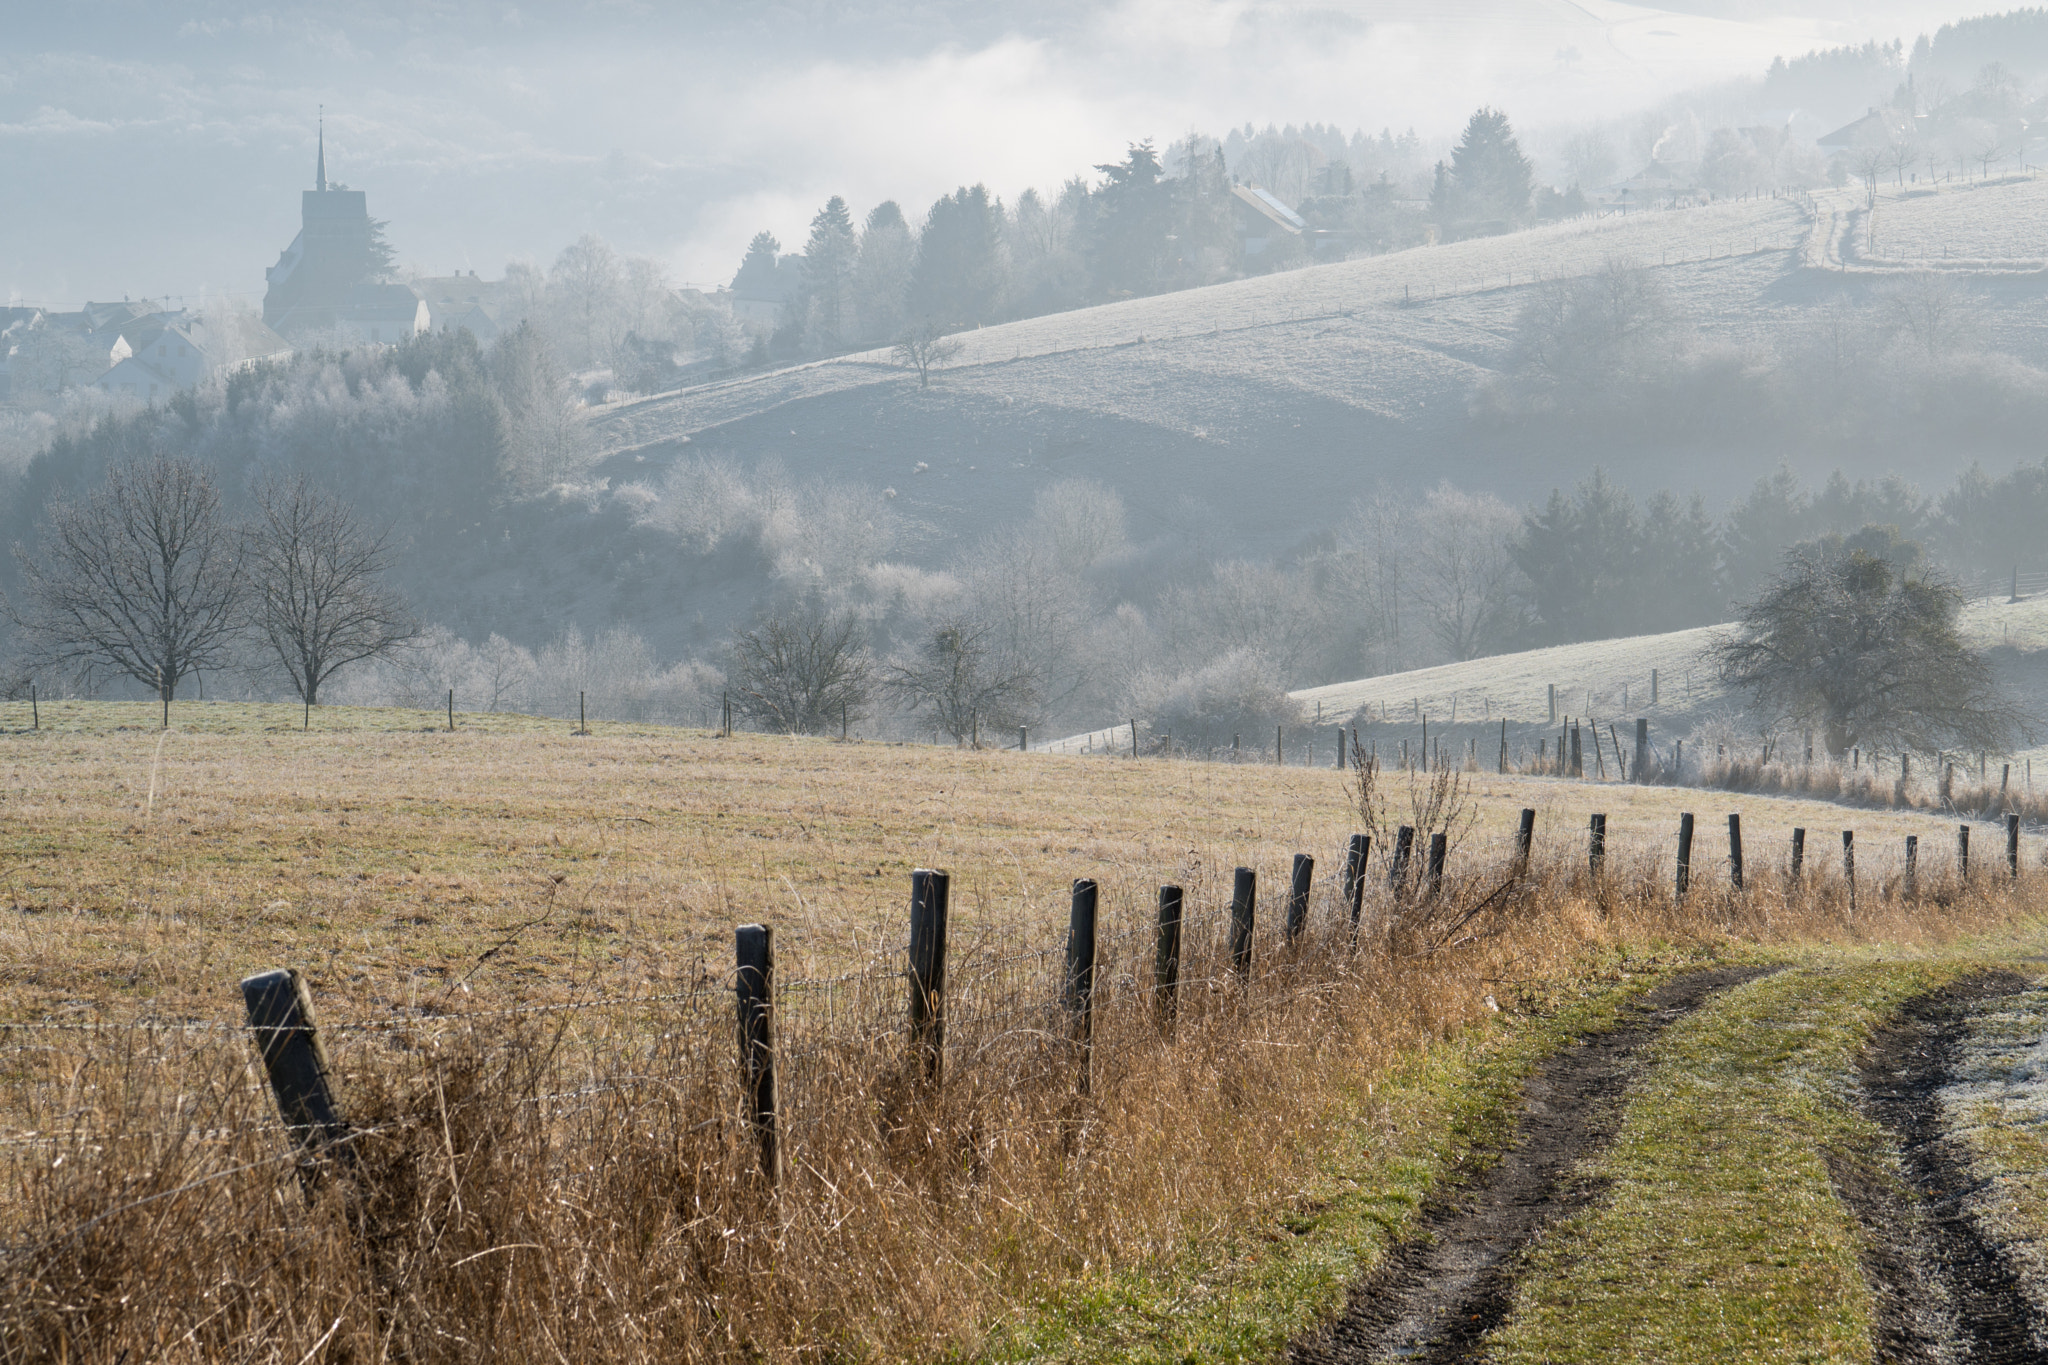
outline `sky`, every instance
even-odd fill
[[[766,227],[793,250],[825,197],[841,193],[860,215],[883,198],[899,199],[914,222],[934,197],[979,180],[1007,199],[1120,157],[1127,142],[1291,121],[1416,131],[1446,144],[1477,105],[1502,106],[1520,126],[1557,125],[1637,110],[1684,86],[1759,74],[1773,56],[1869,38],[1913,37],[1977,10],[1899,0],[1673,0],[1667,10],[1609,0],[1329,0],[1116,0],[1112,3],[916,0],[506,3],[501,0],[349,0],[320,6],[143,0],[0,0],[0,295],[50,307],[131,296],[260,301],[265,270],[298,231],[298,192],[312,185],[317,110],[325,106],[329,177],[366,191],[403,264],[435,274],[472,269],[492,278],[513,258],[542,264],[584,232],[661,261],[677,281],[709,288],[729,281],[749,237]]]

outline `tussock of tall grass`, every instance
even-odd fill
[[[13,1028],[0,1037],[7,1179],[0,1201],[0,1353],[17,1360],[341,1360],[645,1361],[919,1357],[975,1349],[989,1329],[1102,1267],[1161,1264],[1283,1205],[1389,1065],[1503,1006],[1525,1009],[1615,944],[1773,944],[1845,936],[1920,941],[1986,927],[2023,913],[2029,898],[1992,876],[1967,887],[1929,871],[1915,899],[1873,877],[1852,909],[1839,872],[1818,867],[1797,887],[1760,865],[1741,895],[1703,874],[1686,903],[1674,903],[1666,858],[1616,848],[1597,878],[1569,839],[1539,846],[1524,878],[1502,844],[1461,851],[1438,897],[1373,878],[1359,941],[1334,896],[1320,894],[1299,942],[1281,938],[1282,870],[1268,867],[1251,976],[1228,970],[1227,869],[1190,867],[1179,1004],[1167,1024],[1150,992],[1153,937],[1150,878],[1105,885],[1091,1084],[1083,1095],[1059,997],[1060,946],[996,934],[953,948],[943,1085],[927,1087],[907,1071],[899,953],[878,948],[864,968],[829,982],[783,982],[777,1006],[788,1176],[778,1192],[760,1178],[754,1137],[740,1116],[733,997],[715,974],[668,998],[516,1012],[473,996],[460,1014],[324,1020],[357,1161],[301,1169],[279,1125],[247,1039],[226,1019],[196,1027]]]

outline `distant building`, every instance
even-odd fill
[[[437,330],[469,330],[479,343],[487,345],[508,329],[508,318],[516,325],[516,305],[509,299],[507,282],[483,280],[472,271],[449,276],[413,278],[409,286],[429,307],[433,327]]]
[[[1247,258],[1257,257],[1289,239],[1299,239],[1309,233],[1307,222],[1282,201],[1265,189],[1240,185],[1232,187],[1233,222]]]
[[[109,393],[149,400],[194,387],[210,378],[261,363],[290,358],[291,344],[252,316],[229,314],[214,318],[179,311],[133,317],[97,335],[96,340],[112,339],[105,352],[111,367],[95,381],[93,386]]]
[[[379,279],[375,227],[368,214],[365,192],[329,185],[325,172],[323,127],[320,136],[315,189],[302,192],[302,225],[300,233],[266,272],[267,286],[263,315],[264,324],[284,337],[335,336],[344,341],[391,344],[430,329],[433,311],[409,287]]]

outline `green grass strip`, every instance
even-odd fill
[[[1557,1225],[1534,1251],[1510,1319],[1489,1342],[1484,1358],[1498,1362],[1868,1361],[1873,1353],[1873,1305],[1858,1258],[1861,1234],[1853,1216],[1833,1192],[1825,1152],[1881,1169],[1886,1137],[1850,1105],[1854,1063],[1876,1028],[1905,1001],[1970,971],[1976,963],[1953,961],[1793,969],[1738,989],[1672,1026],[1653,1048],[1651,1068],[1632,1097],[1619,1136],[1589,1172],[1607,1188],[1596,1204]]]
[[[1521,1086],[1541,1060],[1581,1034],[1612,1025],[1623,1006],[1679,969],[1703,965],[1698,955],[1672,953],[1613,960],[1580,981],[1559,983],[1550,1001],[1534,1014],[1505,1013],[1413,1055],[1375,1085],[1370,1101],[1362,1093],[1338,1144],[1314,1160],[1294,1207],[1226,1239],[1199,1242],[1160,1262],[1105,1271],[1055,1287],[994,1332],[982,1357],[988,1361],[1181,1363],[1271,1361],[1281,1356],[1287,1343],[1342,1308],[1350,1284],[1378,1264],[1387,1246],[1411,1230],[1429,1193],[1495,1160],[1519,1118]]]

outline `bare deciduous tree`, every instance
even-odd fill
[[[1412,581],[1438,644],[1455,660],[1470,660],[1502,647],[1522,618],[1518,602],[1524,582],[1509,544],[1521,525],[1521,515],[1495,496],[1462,492],[1446,482],[1427,494],[1419,520],[1414,547]]]
[[[755,625],[734,635],[728,674],[741,715],[781,733],[819,733],[864,716],[873,700],[876,682],[863,625],[853,611],[833,608],[816,593],[767,611]]]
[[[1031,663],[1002,647],[999,630],[987,624],[957,617],[933,628],[910,658],[891,666],[888,686],[914,713],[962,742],[983,722],[993,730],[1026,723],[1040,703]]]
[[[302,475],[288,481],[266,483],[257,491],[258,515],[246,538],[252,624],[289,679],[294,692],[307,706],[317,704],[320,686],[345,665],[383,656],[419,635],[419,628],[398,593],[381,582],[386,562],[386,537],[364,527],[350,503],[318,490]]]
[[[86,680],[106,675],[132,677],[169,704],[180,681],[196,673],[227,666],[240,628],[245,584],[235,529],[222,515],[220,493],[209,471],[187,461],[159,456],[113,469],[105,485],[80,502],[55,502],[44,516],[36,554],[17,546],[23,581],[23,601],[7,603],[8,615],[23,631],[27,659],[34,665],[69,671]]]
[[[931,370],[943,367],[961,354],[964,344],[956,337],[943,334],[936,323],[926,322],[914,327],[900,336],[892,348],[892,358],[918,372],[921,388],[928,388]]]

